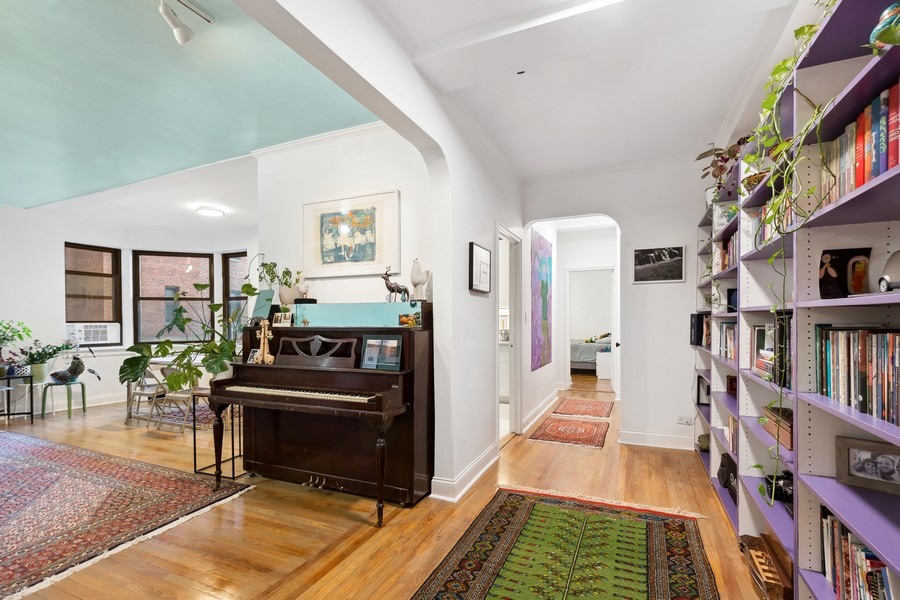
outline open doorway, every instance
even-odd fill
[[[521,426],[519,422],[518,359],[519,322],[518,316],[520,239],[501,226],[498,231],[497,252],[498,276],[498,371],[497,399],[498,403],[498,446],[503,447],[515,433],[521,433]]]
[[[617,335],[615,328],[615,269],[610,267],[592,269],[588,268],[567,270],[567,291],[566,296],[568,300],[567,321],[568,337],[570,341],[569,365],[571,374],[579,374],[596,378],[601,386],[614,390],[615,373],[613,357]]]

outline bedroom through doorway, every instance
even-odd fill
[[[599,380],[606,380],[609,386],[614,390],[614,353],[617,336],[614,330],[614,310],[615,268],[577,269],[568,271],[568,303],[569,359],[570,373],[594,376]]]

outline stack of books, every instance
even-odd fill
[[[848,529],[829,512],[826,508],[822,507],[823,574],[832,585],[838,600],[881,600],[893,597],[885,564]]]

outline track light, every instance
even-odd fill
[[[172,29],[175,38],[179,45],[183,45],[193,38],[195,34],[193,30],[186,25],[176,14],[172,8],[163,0],[161,0],[159,10],[164,19]],[[214,23],[214,18],[188,0],[177,0],[181,5],[190,10],[195,14],[209,23]]]

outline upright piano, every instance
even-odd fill
[[[422,303],[421,326],[348,328],[328,327],[272,327],[269,351],[276,356],[273,365],[246,363],[251,348],[259,348],[258,327],[246,327],[243,333],[244,362],[233,364],[233,377],[211,381],[210,405],[215,414],[214,433],[217,485],[221,479],[222,412],[229,404],[243,407],[244,447],[244,470],[263,476],[377,499],[377,526],[381,526],[384,500],[408,508],[429,494],[434,471],[433,372],[433,352],[430,303]],[[399,339],[399,362],[394,361],[394,369],[363,367],[365,338],[381,338]]]

